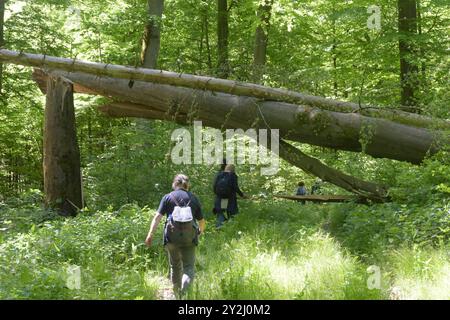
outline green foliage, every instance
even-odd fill
[[[448,279],[449,258],[442,244],[422,243],[420,237],[406,231],[401,233],[405,238],[398,239],[399,230],[393,231],[393,221],[380,221],[375,208],[366,213],[365,220],[358,218],[363,206],[319,205],[278,202],[270,202],[270,206],[263,206],[259,203],[242,202],[240,214],[219,230],[213,230],[214,217],[209,218],[208,229],[197,250],[196,277],[189,298],[196,299],[384,299],[389,297],[394,287],[401,287],[404,297],[421,298],[449,298],[444,284]],[[83,212],[76,218],[60,219],[44,222],[21,233],[15,233],[0,242],[0,299],[156,299],[167,286],[167,257],[161,245],[162,237],[160,226],[153,247],[147,248],[143,244],[153,209],[127,205],[116,211]],[[366,269],[373,264],[380,266],[383,274],[380,289],[369,289],[367,285],[369,274]],[[70,266],[79,266],[81,271],[81,289],[72,289],[68,283]],[[399,229],[407,228],[409,218],[416,228],[434,235],[435,229],[426,229],[428,221],[417,222],[416,216],[406,218]],[[382,218],[387,219],[388,212],[397,217],[398,211],[380,204],[378,210],[385,212]],[[448,220],[434,221],[442,227],[449,225]],[[449,230],[444,234],[448,240]],[[389,241],[389,237],[394,237],[394,242]],[[368,216],[375,216],[367,222]]]
[[[428,201],[431,199],[438,199],[444,197],[449,198],[450,194],[449,190],[450,184],[450,155],[448,151],[443,151],[438,154],[424,161],[424,164],[420,167],[412,167],[405,170],[402,170],[397,173],[397,182],[395,187],[391,188],[391,194],[396,201],[420,204]]]
[[[18,233],[13,237],[0,243],[0,258],[1,264],[0,275],[1,281],[0,298],[5,299],[140,299],[154,299],[156,295],[156,288],[148,279],[146,267],[155,263],[161,264],[152,252],[143,248],[142,238],[146,235],[145,227],[148,226],[149,213],[147,209],[134,208],[132,216],[123,216],[123,211],[118,213],[100,212],[94,215],[82,214],[75,219],[64,220],[60,219],[44,223],[26,233]],[[67,268],[73,265],[80,266],[82,288],[72,290],[68,286],[68,275]]]
[[[0,299],[156,299],[167,284],[167,259],[161,246],[161,227],[154,247],[147,249],[143,244],[150,218],[162,195],[169,191],[173,175],[182,171],[190,176],[193,190],[200,198],[210,226],[198,249],[197,276],[191,297],[197,299],[372,299],[395,298],[394,290],[401,298],[449,298],[450,171],[448,151],[427,159],[419,166],[347,152],[301,145],[302,150],[335,168],[364,179],[387,185],[393,202],[368,206],[354,204],[316,205],[272,201],[273,193],[293,193],[298,182],[304,180],[309,190],[315,178],[282,161],[278,175],[269,177],[259,175],[260,165],[242,165],[237,168],[241,186],[246,193],[261,196],[259,201],[241,203],[241,214],[219,231],[213,230],[211,183],[218,167],[205,165],[174,165],[170,160],[170,134],[178,125],[156,121],[105,118],[95,107],[110,102],[104,98],[76,95],[77,128],[81,155],[86,208],[75,219],[64,219],[42,207],[42,138],[44,98],[31,78],[31,69],[7,65],[4,69],[0,104]],[[378,1],[382,14],[382,30],[367,30],[367,8],[373,1],[302,1],[276,0],[272,9],[264,84],[343,100],[396,107],[400,96],[398,42],[397,23],[396,2],[386,0]],[[142,31],[147,20],[146,0],[99,1],[9,0],[4,34],[8,49],[135,66],[139,65]],[[207,0],[165,0],[159,67],[178,72],[217,75],[216,2]],[[420,65],[419,105],[423,114],[448,119],[449,107],[447,40],[449,9],[446,1],[421,1],[421,34],[406,40],[420,49],[416,57],[408,57]],[[230,78],[246,81],[251,78],[255,29],[257,25],[257,1],[234,1],[229,13],[229,44]],[[384,273],[381,289],[369,290],[367,286],[367,266],[379,265]],[[81,267],[81,290],[69,290],[67,268],[74,265]],[[369,124],[362,125],[360,142],[364,146],[370,141],[374,128]],[[343,193],[338,188],[326,183],[321,190],[325,193]],[[313,131],[325,128],[328,120],[323,119]]]
[[[402,245],[410,245],[414,244],[425,245],[440,245],[448,243],[450,235],[450,213],[449,215],[450,203],[446,200],[442,200],[436,203],[430,202],[426,205],[419,206],[415,205],[384,204],[370,207],[362,206],[350,206],[344,205],[330,212],[330,224],[336,232],[336,234],[342,242],[356,252],[364,255],[369,254],[377,254],[376,250],[380,250],[380,255],[385,248],[389,248],[393,249]]]

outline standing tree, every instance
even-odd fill
[[[201,31],[202,29],[199,50],[199,57],[202,58],[203,56],[203,45],[205,45],[207,60],[206,65],[207,63],[208,70],[212,71],[213,67],[212,64],[211,49],[209,37],[209,23],[208,16],[209,18],[208,6],[204,4],[201,8]],[[200,65],[199,68],[201,69],[202,64],[202,60],[200,58],[199,61]]]
[[[5,6],[6,0],[0,0],[0,47],[1,49],[4,45],[4,22],[5,10]],[[2,91],[3,67],[3,66],[0,62],[0,95]]]
[[[148,10],[149,18],[148,22],[145,27],[142,44],[142,51],[141,55],[142,65],[147,68],[156,69],[160,46],[161,22],[164,5],[164,0],[148,0]]]
[[[229,75],[228,46],[228,36],[229,32],[228,27],[228,5],[227,0],[217,0],[218,12],[217,26],[218,46],[218,54],[217,73],[218,77],[226,79]]]
[[[401,94],[401,104],[405,106],[415,106],[417,103],[418,79],[418,66],[416,61],[417,57],[417,52],[414,41],[416,41],[415,36],[417,33],[417,7],[416,0],[398,0],[398,20],[399,42],[400,66]]]
[[[269,30],[271,13],[273,2],[273,0],[262,0],[259,6],[257,13],[258,20],[259,20],[255,35],[254,59],[253,64],[253,82],[258,83],[260,82],[263,75],[266,62],[266,54],[268,42],[268,34]]]

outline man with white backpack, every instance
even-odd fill
[[[174,177],[172,187],[174,191],[164,196],[161,201],[158,209],[152,221],[149,232],[145,241],[147,246],[151,246],[154,234],[163,216],[167,216],[164,229],[164,244],[169,255],[170,270],[171,280],[176,294],[182,294],[186,292],[194,277],[195,271],[194,267],[195,263],[195,250],[198,243],[198,236],[204,232],[205,226],[205,222],[201,210],[201,206],[198,200],[193,194],[189,192],[189,178],[185,175],[179,174]]]

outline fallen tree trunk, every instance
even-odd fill
[[[297,201],[301,201],[322,202],[349,202],[353,201],[358,202],[365,201],[358,198],[358,197],[346,195],[310,195],[302,196],[280,195],[274,195],[274,197],[279,198]]]
[[[346,174],[327,166],[318,160],[307,155],[285,141],[281,141],[279,153],[279,156],[291,164],[314,176],[320,177],[323,181],[327,181],[348,191],[357,194],[360,198],[369,199],[375,202],[384,202],[389,200],[386,187],[362,180]],[[151,109],[147,106],[128,103],[121,103],[118,102],[100,107],[100,110],[109,116],[116,117],[142,117],[150,119],[170,120],[182,124],[189,124],[187,115],[182,113],[173,116],[159,110]],[[222,123],[209,119],[203,119],[204,125],[216,128],[221,128]]]
[[[378,108],[366,105],[360,105],[353,103],[333,100],[304,94],[288,90],[272,88],[254,84],[223,79],[170,72],[166,71],[90,62],[80,60],[17,52],[4,49],[0,49],[0,61],[34,67],[55,69],[73,72],[82,72],[102,77],[106,76],[119,79],[138,80],[155,83],[208,91],[228,93],[234,95],[252,97],[262,100],[266,100],[299,104],[331,111],[345,113],[355,113],[369,117],[384,118],[391,121],[411,126],[441,129],[450,129],[450,122],[388,108]]]
[[[377,158],[389,158],[419,164],[427,154],[434,154],[450,141],[449,137],[442,132],[408,126],[377,118],[366,117],[356,113],[341,113],[273,101],[261,101],[255,98],[185,88],[138,81],[130,88],[128,80],[104,77],[100,78],[89,74],[78,72],[55,72],[56,75],[63,76],[78,85],[98,94],[120,102],[126,102],[140,105],[172,115],[179,113],[187,115],[189,121],[198,120],[211,120],[221,124],[220,128],[242,128],[267,127],[280,130],[280,137],[284,139],[341,150],[366,153]],[[140,116],[135,111],[133,116]]]

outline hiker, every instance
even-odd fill
[[[176,295],[184,294],[193,280],[194,276],[195,252],[199,235],[203,233],[205,229],[205,222],[201,210],[201,206],[198,200],[193,194],[189,192],[189,178],[185,175],[179,174],[174,177],[172,187],[174,191],[164,196],[161,201],[158,209],[151,223],[151,226],[145,242],[147,246],[151,246],[155,232],[163,216],[167,216],[164,228],[164,245],[169,255],[170,275]]]
[[[302,181],[298,183],[298,186],[296,191],[296,195],[302,196],[307,195],[307,190],[305,186],[305,183]]]
[[[220,166],[219,170],[216,174],[213,181],[214,181],[213,186],[213,191],[215,194],[215,186],[217,179],[219,175],[224,172],[227,165],[227,161],[226,158],[223,158],[223,160]]]
[[[214,181],[213,183],[212,190],[213,188],[213,193],[216,194],[216,189],[215,191],[216,185],[216,183],[219,176],[224,172],[227,165],[227,159],[225,158],[223,158],[223,160],[220,166],[220,168],[218,172],[216,174],[213,181]],[[216,214],[215,209],[214,207],[213,210],[213,214]]]
[[[296,193],[297,196],[303,196],[307,195],[307,190],[303,181],[302,181],[298,183],[298,187]],[[304,204],[307,202],[304,200],[299,201],[303,204]]]
[[[311,193],[312,195],[316,194],[320,194],[321,192],[320,190],[322,186],[322,180],[320,179],[316,179],[311,189]]]
[[[213,186],[213,190],[216,195],[213,212],[217,215],[216,226],[218,229],[222,226],[225,220],[227,220],[238,213],[237,196],[236,194],[243,198],[247,198],[244,194],[240,189],[238,183],[238,178],[235,172],[235,167],[232,163],[225,166],[224,171],[218,173],[215,179]]]

